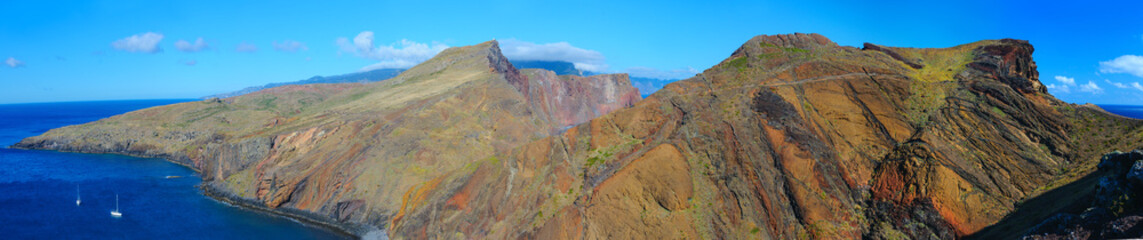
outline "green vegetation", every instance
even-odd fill
[[[589,168],[604,163],[609,159],[611,159],[613,155],[621,151],[629,150],[638,144],[642,143],[642,141],[629,134],[625,134],[616,130],[618,135],[625,141],[619,144],[610,146],[605,148],[595,149],[590,151],[585,163],[584,167]]]
[[[260,95],[256,101],[256,106],[261,110],[271,110],[276,108],[277,106],[276,100],[280,99],[276,96],[270,95],[266,94],[268,95]]]
[[[744,57],[740,57],[734,59],[727,62],[728,66],[732,67],[741,73],[742,72],[746,71],[748,68],[747,59]]]
[[[778,53],[766,53],[759,55],[757,58],[761,60],[765,60],[774,59],[780,56],[782,56],[782,54]]]
[[[894,240],[902,240],[911,239],[907,235],[893,228],[893,226],[888,222],[881,222],[880,227],[880,236],[885,237],[885,239]]]
[[[1002,110],[995,106],[992,106],[990,109],[994,115],[999,116],[1003,118],[1008,118],[1008,115]]]
[[[948,89],[950,84],[942,83],[931,83],[916,81],[910,83],[910,94],[905,103],[905,118],[916,127],[922,127],[927,125],[930,116],[937,112],[945,103]]]
[[[972,62],[975,56],[972,52],[980,43],[957,46],[952,48],[938,49],[892,48],[903,57],[907,59],[912,59],[925,66],[920,69],[913,69],[909,76],[914,79],[919,81],[928,82],[953,81],[956,75],[966,70],[968,64]]]

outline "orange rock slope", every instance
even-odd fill
[[[839,46],[816,33],[754,37],[721,63],[692,78],[671,84],[630,108],[619,110],[552,136],[487,158],[474,167],[457,170],[444,179],[421,185],[431,189],[416,188],[416,203],[402,204],[403,217],[393,219],[390,232],[399,238],[678,239],[960,238],[980,231],[1010,214],[1017,203],[1090,172],[1102,151],[1140,146],[1137,135],[1139,122],[1112,116],[1092,107],[1066,104],[1049,95],[1038,79],[1030,43],[1018,40],[990,40],[941,49],[896,48],[869,44],[863,49]],[[1077,129],[1105,132],[1099,145]]]

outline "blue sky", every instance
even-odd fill
[[[742,2],[670,1],[593,1],[387,2],[381,1],[324,3],[283,1],[235,3],[241,1],[7,1],[0,3],[0,103],[163,98],[192,98],[273,82],[294,81],[317,75],[335,75],[373,68],[407,66],[427,58],[444,47],[470,45],[498,38],[509,58],[567,60],[602,72],[628,72],[640,76],[685,77],[718,63],[754,35],[800,32],[822,34],[843,45],[860,46],[864,42],[907,47],[946,47],[986,39],[1010,38],[1027,39],[1033,44],[1042,80],[1058,98],[1071,102],[1143,104],[1143,48],[1143,3],[1129,2],[976,1],[935,2],[921,1],[862,3],[855,1],[746,1]]]

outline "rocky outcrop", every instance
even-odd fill
[[[908,206],[913,209],[924,208],[940,214],[958,236],[970,234],[994,223],[1012,209],[1012,205],[1030,195],[1034,190],[1052,180],[1061,168],[1067,168],[1076,155],[1067,132],[1069,125],[1066,116],[1052,107],[1061,104],[1057,100],[1046,98],[1037,91],[1025,92],[1024,87],[1039,85],[1031,58],[1031,46],[1022,41],[1002,40],[995,43],[976,47],[970,50],[972,62],[953,78],[957,81],[944,91],[943,104],[925,117],[929,120],[886,156],[877,169],[873,184],[873,199]],[[907,225],[912,217],[883,219],[899,225]]]
[[[642,99],[638,90],[632,86],[627,74],[603,74],[584,77],[569,75],[558,76],[552,71],[536,69],[525,69],[521,72],[531,82],[529,92],[533,102],[538,103],[548,114],[552,122],[557,124],[561,129],[584,122],[607,113],[629,106]]]
[[[450,177],[449,173],[470,167],[473,162],[559,131],[564,128],[630,105],[641,99],[624,75],[604,75],[588,77],[562,77],[543,71],[529,71],[529,76],[522,74],[502,56],[496,41],[449,49],[387,81],[371,83],[291,85],[268,89],[233,98],[184,103],[141,110],[86,124],[54,129],[42,135],[25,139],[13,147],[96,153],[112,153],[165,158],[191,167],[201,172],[207,192],[239,204],[267,209],[299,218],[329,223],[361,236],[372,229],[383,229],[394,219],[400,219],[406,214],[400,209],[419,193]]]
[[[887,47],[871,43],[863,43],[863,50],[867,50],[878,51],[882,52],[886,54],[894,59],[906,64],[915,69],[920,69],[924,67],[923,60],[916,58],[907,58],[903,56],[891,47]]]
[[[1143,197],[1143,151],[1136,150],[1128,153],[1118,152],[1108,153],[1102,157],[1098,166],[1099,171],[1092,174],[1099,175],[1099,181],[1094,194],[1090,196],[1091,201],[1086,201],[1081,213],[1058,213],[1035,226],[1022,238],[1027,239],[1107,239],[1130,238],[1143,236],[1143,205],[1138,200]]]

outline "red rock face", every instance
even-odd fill
[[[637,89],[632,86],[627,74],[605,74],[585,77],[568,75],[558,76],[551,71],[536,69],[524,69],[523,73],[529,81],[529,96],[532,96],[532,102],[539,105],[557,126],[559,130],[587,121],[619,109],[631,106],[642,99]]]

